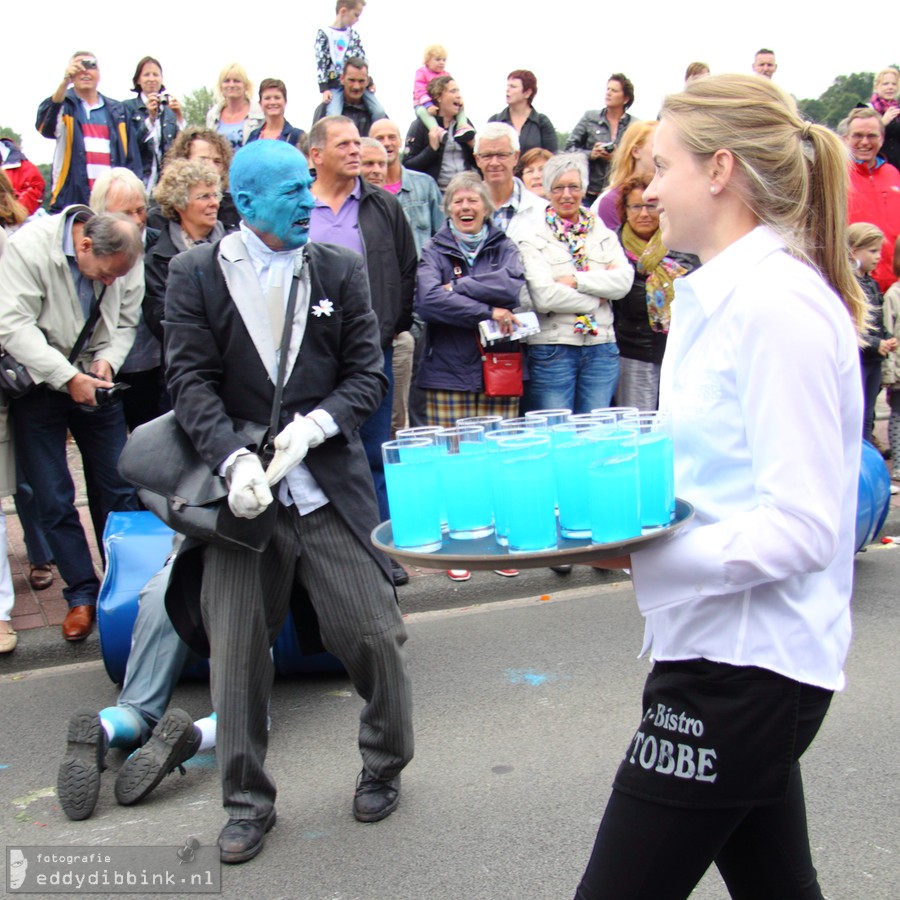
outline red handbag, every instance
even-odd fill
[[[513,352],[494,352],[483,347],[480,341],[478,341],[483,367],[484,394],[489,397],[520,397],[524,394],[522,355],[521,351]]]

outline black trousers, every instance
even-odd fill
[[[576,894],[576,900],[682,900],[688,896],[714,861],[733,899],[740,900],[823,900],[809,848],[804,796],[799,760],[818,732],[833,695],[829,690],[802,685],[796,730],[794,757],[785,798],[779,803],[759,806],[704,809],[679,807],[640,799],[614,789],[599,828],[592,854]]]

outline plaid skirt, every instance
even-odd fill
[[[426,415],[428,424],[447,428],[455,426],[457,419],[476,416],[499,415],[506,419],[516,417],[519,411],[520,397],[489,397],[482,393],[433,389],[425,389],[426,399]]]

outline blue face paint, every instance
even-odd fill
[[[312,182],[305,159],[299,150],[281,141],[257,141],[241,149],[235,157],[231,170],[232,191],[241,216],[266,244],[274,249],[296,249],[308,241],[310,218],[315,201],[310,189]]]

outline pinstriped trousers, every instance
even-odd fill
[[[324,646],[342,661],[364,703],[360,717],[359,744],[365,768],[377,778],[392,778],[413,758],[411,691],[403,647],[407,634],[388,578],[330,504],[304,516],[281,504],[271,542],[263,553],[208,546],[205,550],[201,603],[203,621],[210,643],[211,694],[217,715],[217,753],[225,810],[232,819],[259,819],[265,817],[275,802],[276,786],[264,767],[268,741],[267,716],[274,671],[269,649],[284,624],[295,583],[305,589],[316,612]]]

